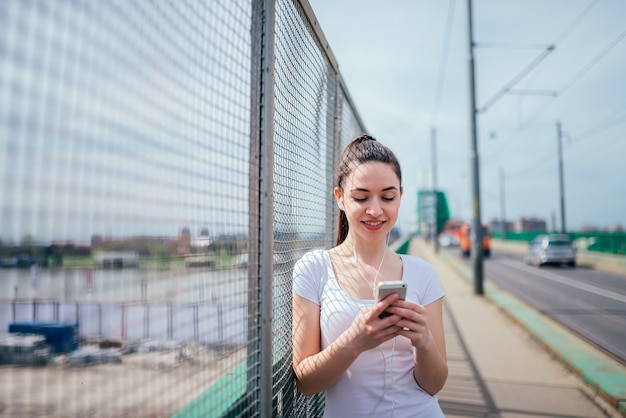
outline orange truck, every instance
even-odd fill
[[[465,221],[456,231],[458,241],[460,250],[463,257],[469,257],[471,253],[472,239],[472,232],[471,223]],[[482,229],[482,248],[484,257],[489,257],[491,254],[491,238],[489,230],[487,226],[483,224]]]

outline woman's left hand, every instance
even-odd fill
[[[403,318],[395,324],[401,328],[397,331],[397,335],[401,335],[411,340],[411,343],[417,350],[429,343],[432,338],[428,325],[428,319],[425,307],[414,302],[406,300],[398,300],[389,307],[385,311]]]

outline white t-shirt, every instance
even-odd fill
[[[400,336],[360,355],[334,385],[325,391],[326,406],[324,417],[329,418],[364,417],[368,416],[383,417],[444,417],[436,398],[425,392],[418,386],[413,377],[413,349],[408,339]],[[373,305],[375,301],[355,298],[343,291],[335,278],[328,251],[324,250],[313,250],[302,257],[294,266],[293,279],[293,293],[320,305],[321,349],[326,348],[348,328],[361,309]],[[416,257],[401,254],[403,266],[402,280],[407,284],[407,299],[425,306],[444,296],[436,271],[431,265]]]

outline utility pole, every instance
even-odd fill
[[[433,126],[431,129],[431,144],[432,172],[433,194],[434,216],[433,241],[435,253],[439,253],[438,228],[438,212],[437,171],[437,165],[436,142],[436,130]]]
[[[562,134],[561,125],[560,121],[557,121],[557,128],[558,150],[558,160],[559,178],[560,200],[561,229],[560,232],[565,235],[566,232],[565,204],[564,187],[563,160],[562,143]]]
[[[470,102],[471,142],[471,153],[470,160],[472,171],[472,254],[473,263],[474,287],[475,294],[480,295],[484,294],[483,285],[483,257],[482,238],[483,234],[481,218],[480,203],[479,162],[477,140],[476,102],[474,64],[474,47],[472,17],[472,1],[468,0],[467,4],[468,12],[468,43],[469,50],[468,59],[470,92],[469,96]]]

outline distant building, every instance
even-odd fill
[[[505,233],[510,232],[518,233],[529,232],[547,232],[547,223],[544,219],[536,217],[521,217],[513,222],[496,218],[491,219],[487,225],[490,232],[498,235],[502,233],[503,229]],[[445,224],[444,233],[455,234],[463,223],[472,221],[450,220]]]
[[[207,236],[199,236],[201,237],[191,238],[190,242],[190,246],[193,252],[194,251],[206,251],[213,241],[211,237]]]
[[[189,228],[185,227],[182,230],[178,239],[178,243],[177,254],[189,254],[191,251],[191,234]]]
[[[91,239],[91,245],[92,249],[101,247],[103,245],[104,241],[103,237],[100,235],[93,235]]]
[[[505,233],[506,232],[510,232],[514,230],[514,223],[510,221],[506,221],[506,220],[503,221],[498,218],[493,218],[489,223],[489,230],[496,233],[501,233],[504,228]]]
[[[547,231],[547,224],[545,220],[540,218],[535,217],[525,218],[527,217],[522,217],[514,222],[514,232],[543,232]]]
[[[96,267],[103,268],[120,268],[137,267],[139,263],[139,254],[135,251],[103,251],[95,253],[94,257],[94,263]]]

